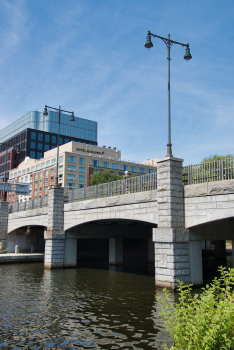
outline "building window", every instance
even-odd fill
[[[84,188],[84,184],[79,184],[79,189]]]
[[[80,165],[79,169],[79,173],[85,173],[85,167],[81,167]]]
[[[45,175],[48,176],[49,170],[47,168],[45,171]]]
[[[39,150],[43,150],[43,144],[42,143],[38,143],[38,148]]]
[[[102,162],[102,167],[107,168],[109,168],[109,162],[103,161]]]
[[[39,192],[41,195],[42,191],[42,187],[39,187]]]
[[[31,172],[30,171],[30,168],[27,168],[27,173]]]
[[[92,159],[92,166],[100,167],[99,166],[99,160],[96,160]]]
[[[34,189],[34,195],[38,194],[37,193],[37,189],[38,188]]]
[[[25,181],[28,181],[28,176],[25,176]]]
[[[45,192],[49,191],[48,190],[48,186],[45,186]]]
[[[145,174],[145,168],[139,167],[139,173],[144,174]]]
[[[85,176],[83,175],[79,175],[79,182],[84,182],[85,180]]]
[[[35,166],[32,166],[31,168],[31,172],[34,172],[35,170]]]
[[[61,156],[59,158],[59,163],[62,163],[64,158],[65,157]]]
[[[44,146],[46,152],[47,151],[51,148],[50,147],[49,144],[45,144],[45,148]]]
[[[149,174],[153,173],[153,169],[147,169],[147,174]]]
[[[59,170],[57,171],[62,172],[63,170],[63,165],[60,165],[59,168]]]
[[[21,171],[19,171],[18,174],[18,176],[21,176]]]
[[[63,138],[61,137],[59,137],[59,145],[62,145],[63,143]]]
[[[71,183],[67,182],[67,189],[75,189],[75,183]]]
[[[121,165],[121,170],[124,171],[128,171],[128,165],[122,164]]]
[[[54,176],[51,176],[50,178],[50,182],[52,182],[52,184],[54,180]]]
[[[69,142],[69,139],[67,138],[65,138],[65,144]]]
[[[36,148],[36,143],[31,141],[31,148],[34,149]]]
[[[95,173],[99,173],[99,169],[94,169],[93,172]]]
[[[43,177],[43,171],[40,171],[40,177]]]
[[[35,181],[34,187],[35,186],[36,187],[38,183],[38,181]]]
[[[73,163],[75,164],[76,162],[76,158],[77,157],[68,155],[68,162]]]
[[[52,165],[56,164],[56,158],[55,158],[53,159],[52,160]]]
[[[50,160],[48,161],[46,161],[46,167],[50,166]]]
[[[41,159],[42,157],[42,152],[37,152],[37,159]]]
[[[136,172],[137,170],[136,166],[130,166],[130,172]]]
[[[51,174],[54,174],[54,168],[51,168]]]
[[[45,142],[50,142],[50,135],[45,135]]]
[[[22,175],[25,175],[25,170],[22,170]]]
[[[55,144],[56,144],[56,136],[52,136],[52,143]]]
[[[40,168],[40,164],[37,164],[36,166],[36,170],[39,170]]]
[[[38,177],[38,173],[35,173],[35,179],[39,178]]]
[[[40,179],[39,185],[42,186],[42,179]]]
[[[38,141],[43,141],[43,134],[42,133],[38,133]]]
[[[48,177],[45,177],[45,184],[48,184]]]
[[[68,172],[67,176],[67,180],[70,181],[75,181],[75,174],[69,174]]]
[[[112,169],[117,169],[115,170],[119,169],[119,164],[117,163],[112,163]]]
[[[79,159],[79,164],[84,165],[85,163],[85,158],[81,157]]]
[[[13,174],[10,174],[10,179],[13,179]]]
[[[30,181],[32,181],[32,173],[30,176]]]
[[[45,166],[45,162],[41,163],[41,168],[42,170]]]
[[[69,172],[76,172],[76,166],[68,164],[67,169]]]
[[[32,140],[36,140],[36,132],[31,132],[31,138]]]

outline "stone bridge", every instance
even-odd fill
[[[149,191],[133,193],[69,203],[64,203],[64,188],[56,187],[50,189],[48,207],[38,208],[9,214],[7,232],[9,236],[19,229],[40,226],[45,230],[45,267],[50,268],[72,266],[76,266],[77,256],[77,238],[109,238],[109,262],[115,264],[123,262],[123,239],[127,237],[140,237],[148,239],[149,249],[149,257],[155,261],[155,275],[156,285],[175,288],[178,280],[199,285],[203,283],[202,270],[202,240],[215,240],[220,242],[222,249],[225,239],[234,240],[234,180],[224,180],[183,186],[182,160],[174,157],[166,157],[159,161],[157,167],[157,189]],[[1,202],[2,214],[7,203]]]

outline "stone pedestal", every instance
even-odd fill
[[[156,286],[169,288],[174,289],[178,286],[178,280],[182,281],[186,284],[190,283],[189,255],[189,250],[188,235],[189,231],[187,229],[157,228],[153,228],[153,239],[155,243],[155,282]]]
[[[67,239],[66,237],[65,241],[65,245],[64,260],[64,267],[73,267],[77,266],[77,239]]]
[[[63,230],[64,228],[64,189],[58,186],[54,186],[49,190],[48,203],[48,225],[47,229],[44,233],[45,243],[45,259],[44,264],[45,268],[59,268],[63,267],[64,263],[65,234]]]
[[[0,242],[3,244],[2,247],[3,250],[7,248],[7,237],[8,219],[8,207],[9,203],[4,201],[0,201]]]
[[[123,239],[121,238],[110,238],[109,241],[109,264],[117,265],[118,264],[123,264]]]
[[[190,283],[189,239],[189,230],[184,228],[184,212],[183,197],[184,193],[183,182],[183,173],[182,164],[183,160],[169,156],[161,159],[157,162],[157,190],[158,212],[158,228],[153,228],[153,239],[155,246],[155,282],[157,286],[170,288],[174,289],[178,285],[178,281],[182,281],[186,284]],[[194,264],[192,260],[190,264]]]

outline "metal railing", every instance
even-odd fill
[[[234,179],[234,157],[230,158],[224,159],[193,165],[185,166],[183,169],[183,181],[184,185],[196,184],[217,181]]]
[[[151,174],[127,178],[125,179],[119,180],[112,182],[97,185],[76,190],[70,191],[65,193],[64,200],[67,203],[82,201],[91,199],[109,197],[113,196],[133,193],[153,190],[157,189],[157,173],[153,173]]]
[[[47,207],[48,203],[48,197],[42,197],[44,198],[40,198],[29,201],[13,204],[9,206],[9,213],[12,213],[21,211],[30,210],[38,208]]]

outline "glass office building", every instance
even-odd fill
[[[58,121],[58,113],[54,111],[49,110],[49,115],[45,117],[42,112],[34,111],[28,113],[0,131],[0,152],[9,147],[15,147],[19,154],[19,163],[27,156],[31,158],[39,159],[42,158],[44,152],[54,148],[57,146]],[[81,118],[75,117],[75,122],[70,122],[70,115],[61,114],[60,125],[60,131],[59,144],[61,145],[73,141],[80,142],[92,145],[97,145],[97,122]]]

